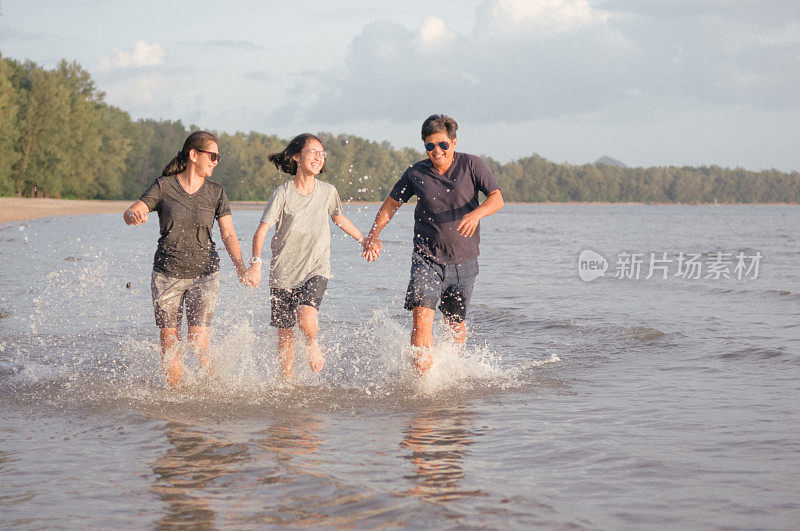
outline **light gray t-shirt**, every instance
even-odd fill
[[[336,188],[331,184],[315,179],[314,191],[307,195],[301,195],[290,180],[276,188],[266,206],[260,222],[276,228],[271,243],[272,257],[270,271],[270,287],[284,289],[294,289],[299,287],[313,276],[321,276],[330,279],[330,229],[328,217],[342,214],[342,205]]]

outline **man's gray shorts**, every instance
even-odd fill
[[[209,326],[218,299],[220,272],[218,271],[198,277],[186,279],[170,277],[159,272],[153,271],[151,279],[151,287],[156,325],[160,328],[180,328],[184,306],[186,310],[188,326],[205,327]]]
[[[437,302],[441,301],[438,307],[445,317],[454,322],[461,322],[465,321],[467,310],[479,268],[477,258],[458,264],[439,264],[415,251],[412,256],[411,276],[404,305],[405,309],[411,310],[415,307],[424,307],[432,309],[436,309]]]

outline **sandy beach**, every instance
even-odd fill
[[[117,212],[121,213],[131,204],[131,200],[119,201],[79,200],[3,197],[0,200],[0,223],[19,221],[38,218],[55,216],[112,213]]]
[[[96,200],[78,200],[6,197],[0,197],[0,223],[21,221],[45,217],[69,215],[116,213],[122,214],[126,208],[132,204],[133,200],[112,201]],[[233,201],[231,205],[233,209],[240,210],[263,209],[265,202]]]

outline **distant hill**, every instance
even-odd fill
[[[603,156],[593,163],[596,166],[603,164],[604,165],[617,167],[621,168],[625,168],[626,166],[624,163],[608,156]]]

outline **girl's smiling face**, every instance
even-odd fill
[[[309,139],[306,143],[304,148],[299,153],[293,157],[298,165],[298,173],[302,172],[305,175],[316,175],[320,173],[325,163],[326,153],[321,143],[317,140],[313,139]]]

